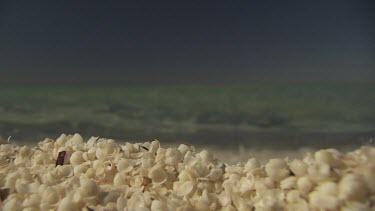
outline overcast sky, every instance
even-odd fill
[[[133,84],[174,83],[224,83],[262,81],[278,81],[375,80],[375,18],[373,14],[375,10],[373,1],[352,0],[304,1],[204,1],[200,0],[176,1],[92,1],[12,0],[5,0],[0,2],[0,83],[114,83]]]

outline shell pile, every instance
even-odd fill
[[[119,145],[114,140],[94,137],[85,142],[79,134],[67,136],[63,134],[57,140],[47,139],[39,143],[37,147],[19,146],[4,143],[0,148],[0,178],[1,192],[0,210],[129,210],[133,211],[200,210],[357,210],[375,210],[375,147],[364,146],[357,150],[343,154],[334,149],[320,150],[312,154],[307,154],[302,160],[272,159],[263,165],[253,157],[246,162],[233,165],[228,165],[218,160],[207,151],[196,152],[194,148],[183,144],[176,148],[163,149],[158,141]],[[62,154],[64,159],[57,162],[58,157]]]

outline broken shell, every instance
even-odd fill
[[[166,150],[162,148],[158,148],[157,152],[156,153],[155,162],[157,162],[164,161],[165,157]]]
[[[136,163],[134,163],[136,162],[130,159],[121,159],[117,164],[117,170],[120,172],[130,172],[134,167]]]
[[[165,158],[164,162],[168,165],[172,165],[173,166],[178,165],[176,164],[182,161],[182,157],[181,152],[177,149],[168,148],[165,153]]]
[[[208,165],[200,160],[201,159],[194,158],[192,158],[186,162],[186,165],[185,170],[187,170],[191,177],[196,178],[203,178],[207,176],[210,172],[208,168]]]
[[[187,152],[191,150],[190,147],[184,144],[180,144],[182,145],[179,145],[178,150],[182,153],[180,154],[184,157],[185,156]]]
[[[201,158],[203,162],[211,163],[214,159],[213,155],[207,151],[206,150],[202,150],[201,152],[197,154],[198,155],[196,156]]]
[[[132,153],[130,156],[131,159],[138,159],[142,157],[145,153],[143,152],[139,152],[135,153]]]
[[[130,181],[130,185],[133,187],[140,187],[142,185],[143,181],[143,177],[139,175],[138,175],[131,177]]]
[[[175,190],[177,195],[180,196],[186,196],[193,193],[196,187],[194,182],[190,181],[187,181],[183,182],[175,182],[174,185],[173,189]]]
[[[29,147],[25,146],[24,146],[20,148],[19,151],[19,155],[24,158],[28,157],[30,155],[31,151]]]
[[[117,173],[114,178],[113,183],[115,186],[119,186],[126,185],[128,184],[127,180],[127,176],[122,173]]]
[[[87,141],[86,146],[89,148],[95,147],[98,139],[99,139],[99,137],[95,137],[93,136]]]
[[[152,142],[151,143],[149,147],[149,151],[154,154],[155,154],[160,147],[160,142],[156,140]]]
[[[246,163],[244,167],[244,172],[251,172],[251,173],[255,170],[259,168],[261,167],[259,166],[261,166],[259,161],[254,158],[250,158],[252,159],[249,159]]]
[[[237,174],[242,175],[243,171],[243,167],[241,166],[228,166],[226,167],[225,168],[225,172],[231,174]]]
[[[248,179],[250,178],[245,177],[241,177],[240,182],[239,180],[238,187],[239,185],[238,189],[237,189],[240,194],[243,195],[252,190],[254,185],[254,178]]]
[[[103,160],[107,159],[112,158],[118,153],[120,148],[118,146],[112,139],[107,139],[109,140],[98,142],[96,152],[96,156],[99,160]]]
[[[220,168],[213,168],[210,172],[208,176],[207,174],[207,178],[212,181],[216,181],[220,179],[221,178],[223,174],[223,170]]]
[[[182,181],[188,181],[193,180],[193,179],[192,175],[191,177],[187,170],[182,170],[178,176],[179,180]]]
[[[67,136],[64,134],[63,134],[57,139],[56,140],[55,144],[57,144],[59,146],[65,146],[65,144],[67,140]]]

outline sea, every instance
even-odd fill
[[[16,143],[32,145],[47,138],[57,139],[62,133],[69,134],[80,133],[85,139],[94,136],[132,142],[143,142],[157,140],[163,143],[172,144],[184,143],[199,146],[211,146],[224,149],[241,147],[261,149],[295,149],[303,147],[323,148],[371,145],[375,136],[375,84],[363,83],[333,83],[327,84],[315,83],[301,84],[260,84],[238,85],[124,86],[71,86],[67,85],[51,86],[0,86],[0,135],[4,141],[9,140]]]

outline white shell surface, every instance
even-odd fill
[[[314,153],[308,154],[303,158],[291,160],[280,158],[272,159],[262,165],[255,157],[233,165],[224,164],[209,152],[205,150],[197,152],[194,147],[182,144],[177,148],[163,148],[159,141],[133,144],[129,142],[120,145],[111,139],[92,137],[86,142],[79,134],[69,135],[62,134],[56,141],[48,138],[38,143],[37,147],[19,146],[7,143],[0,146],[0,179],[1,191],[10,193],[0,204],[0,210],[83,210],[87,209],[104,210],[249,210],[375,210],[375,147],[365,146],[348,153],[342,153],[335,149],[322,149]],[[60,151],[66,151],[63,165],[56,166],[56,159]]]

